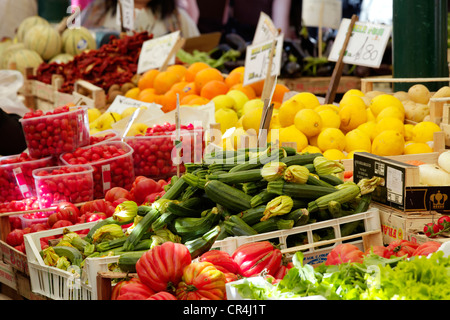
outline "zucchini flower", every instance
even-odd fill
[[[329,160],[326,158],[322,156],[317,156],[313,161],[314,166],[316,173],[320,175],[324,175],[338,173],[343,172],[345,169],[343,164],[341,161],[333,160]]]
[[[129,235],[137,224],[143,219],[143,216],[138,215],[137,214],[134,218],[133,224],[127,228],[126,232],[124,233],[127,235]]]
[[[114,220],[121,222],[131,221],[137,214],[138,208],[138,206],[136,202],[132,201],[125,201],[117,205],[117,206],[112,216]]]
[[[54,250],[53,247],[50,246],[45,249],[41,253],[44,263],[49,266],[55,266],[59,258],[59,257]]]
[[[275,198],[268,202],[265,209],[264,214],[260,221],[264,221],[274,216],[282,215],[286,214],[290,212],[292,208],[294,203],[291,197],[284,195]]]
[[[159,211],[161,214],[165,212],[166,212],[168,206],[170,202],[176,202],[175,200],[163,199],[159,199],[155,201],[154,201],[151,206],[155,209]]]
[[[75,232],[69,231],[68,229],[64,229],[63,232],[63,236],[61,240],[64,241],[72,242],[74,238],[78,238],[81,236]]]
[[[154,232],[156,236],[158,236],[164,239],[166,240],[164,241],[168,241],[176,243],[181,243],[181,237],[178,235],[176,235],[169,230],[165,228],[164,229],[160,229]]]
[[[112,240],[123,237],[124,235],[122,228],[122,227],[116,224],[107,224],[97,229],[93,235],[93,243],[97,243],[101,242],[105,240]]]
[[[284,163],[280,162],[269,162],[262,167],[261,171],[261,175],[265,181],[274,181],[282,178],[287,167],[288,166]]]
[[[93,244],[87,244],[84,248],[83,252],[84,256],[88,257],[94,253],[95,251],[95,245]]]
[[[55,267],[59,269],[66,270],[71,266],[71,264],[67,257],[63,256],[61,258],[60,256],[56,262]]]
[[[285,181],[290,182],[302,184],[304,184],[307,182],[309,174],[310,173],[307,167],[299,165],[292,165],[288,167],[287,168],[284,173],[284,177],[283,177]]]
[[[383,177],[377,177],[373,176],[375,177],[369,178],[361,179],[357,184],[361,191],[361,195],[367,194],[373,192],[378,186],[383,185],[385,181]]]
[[[62,240],[57,243],[56,246],[64,246],[75,247],[71,244],[72,243],[67,240],[62,239]]]

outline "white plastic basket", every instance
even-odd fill
[[[98,222],[92,222],[27,234],[24,237],[31,282],[31,289],[33,293],[39,294],[55,300],[97,300],[97,287],[96,282],[97,272],[102,271],[108,271],[108,264],[118,262],[118,256],[114,256],[101,258],[86,258],[83,270],[76,270],[76,266],[73,270],[79,272],[77,274],[46,265],[43,260],[40,254],[41,248],[40,239],[44,237],[62,234],[65,228],[74,231],[89,229]]]

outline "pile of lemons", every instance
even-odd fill
[[[442,129],[432,121],[421,121],[414,124],[405,123],[406,116],[404,102],[394,95],[378,91],[369,92],[365,94],[357,89],[351,89],[346,92],[338,104],[320,104],[318,97],[308,92],[297,93],[285,100],[278,108],[274,110],[268,135],[268,141],[274,142],[278,140],[280,144],[287,142],[295,142],[298,152],[320,152],[330,159],[341,159],[352,158],[354,153],[363,151],[382,156],[390,156],[406,154],[413,154],[433,152],[433,133]],[[239,121],[230,145],[235,148],[241,135],[251,132],[258,134],[262,112],[260,103],[253,101],[251,105],[243,104],[243,115]]]

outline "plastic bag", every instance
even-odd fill
[[[22,117],[29,110],[23,103],[20,99],[18,95],[19,89],[23,86],[24,82],[24,78],[22,74],[18,71],[14,70],[0,70],[0,108],[9,113],[13,113],[17,114]]]

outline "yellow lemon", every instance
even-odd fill
[[[345,148],[346,141],[344,133],[340,130],[336,128],[324,128],[320,133],[317,138],[317,145],[323,152],[329,149],[337,149],[343,151]]]
[[[354,95],[361,97],[364,97],[365,95],[361,90],[357,89],[351,89],[347,91],[346,91],[343,96],[341,100],[347,97],[347,96]]]
[[[320,112],[324,110],[330,110],[328,109],[334,110],[338,115],[339,111],[339,107],[337,105],[331,104],[322,104],[324,105],[320,105],[313,109],[317,112]]]
[[[365,93],[365,97],[369,98],[370,100],[379,95],[387,94],[386,93],[382,91],[378,91],[376,90],[374,91],[370,91]]]
[[[436,123],[429,121],[424,121],[416,124],[413,129],[413,140],[416,142],[423,142],[425,143],[429,141],[433,141],[434,132],[442,131],[441,130],[441,128]]]
[[[408,95],[413,102],[424,104],[428,104],[431,94],[429,90],[425,85],[421,84],[416,84],[412,86],[411,86],[408,91]]]
[[[404,112],[404,108],[402,102],[397,98],[389,94],[382,94],[374,97],[371,101],[369,106],[374,116],[376,117],[384,108],[392,106],[397,107]]]
[[[385,117],[378,121],[377,121],[375,130],[376,134],[377,135],[384,131],[389,130],[394,130],[402,134],[403,137],[404,133],[404,123],[400,120],[398,118],[390,117]]]
[[[317,140],[319,135],[314,136],[309,138],[308,137],[309,145],[313,146],[318,147],[318,145]]]
[[[339,113],[332,109],[324,109],[320,111],[318,111],[318,113],[322,120],[322,128],[332,127],[337,128],[341,127],[340,126],[340,120]]]
[[[261,107],[261,109],[264,105],[264,102],[260,99],[254,98],[256,99],[251,99],[249,100],[243,105],[241,114],[244,115],[248,113],[252,110]]]
[[[218,109],[215,113],[215,119],[216,123],[220,123],[221,132],[223,133],[228,129],[236,126],[236,125],[238,121],[239,120],[236,112],[233,109],[225,108],[226,107]]]
[[[241,116],[236,124],[236,128],[241,127],[242,127],[242,123],[244,116]]]
[[[303,153],[322,153],[322,151],[316,146],[309,145],[300,151]]]
[[[243,108],[246,102],[250,101],[249,100],[248,96],[243,92],[242,91],[233,89],[234,90],[230,90],[225,94],[235,100],[235,109],[237,112],[239,117],[243,112]]]
[[[433,150],[427,143],[419,142],[414,142],[406,145],[404,149],[404,154],[413,154],[428,153],[433,152]]]
[[[229,140],[229,144],[231,144],[231,149],[237,149],[240,147],[241,143],[241,137],[244,136],[248,136],[247,132],[241,127],[242,128],[236,128],[229,138],[226,139]]]
[[[341,121],[340,128],[342,131],[347,132],[352,130],[356,128],[361,124],[367,122],[367,116],[366,107],[364,101],[360,97],[356,96],[349,96],[344,102],[340,104],[339,116]]]
[[[358,149],[354,150],[348,153],[347,155],[347,159],[353,159],[354,155],[354,153],[359,152],[368,152],[365,150],[361,149]]]
[[[366,108],[367,120],[368,121],[374,121],[374,122],[376,121],[376,117],[375,117],[370,109],[371,108]]]
[[[279,129],[279,142],[281,146],[284,142],[295,142],[297,146],[297,151],[299,152],[303,149],[308,146],[308,140],[306,136],[299,130],[294,126],[296,125],[292,125],[287,127]]]
[[[414,125],[412,124],[404,124],[404,135],[405,141],[412,141],[413,139],[413,131]]]
[[[312,109],[301,109],[295,116],[294,120],[294,124],[296,128],[305,134],[308,138],[319,134],[322,128],[322,120],[321,116],[317,112]]]
[[[376,135],[376,122],[374,121],[369,121],[368,122],[361,124],[356,128],[366,133],[370,138],[372,142]]]
[[[372,149],[371,153],[381,156],[390,156],[399,155],[403,154],[405,141],[402,134],[395,130],[385,130],[376,136],[372,144]]]
[[[403,122],[404,122],[405,118],[405,112],[399,108],[394,106],[390,106],[385,108],[377,115],[376,120],[378,121],[386,117],[393,117],[397,118]]]
[[[279,121],[279,114],[274,112],[272,115],[271,121],[270,124],[270,129],[278,129],[282,128],[282,127]]]
[[[217,111],[222,108],[225,108],[232,109],[236,110],[236,104],[235,100],[231,97],[227,95],[223,94],[219,95],[218,95],[211,99],[212,102],[213,100],[215,107],[215,111]]]
[[[346,158],[345,154],[340,150],[338,149],[329,149],[324,152],[323,151],[323,155],[326,159],[331,160],[341,160]]]
[[[313,109],[316,107],[320,105],[320,103],[318,99],[313,93],[307,92],[301,92],[297,94],[296,94],[288,100],[295,100],[300,102],[305,106],[303,107]]]
[[[262,116],[263,108],[264,107],[260,106],[247,112],[243,115],[242,126],[245,131],[251,130],[257,134],[258,134]]]
[[[92,122],[101,116],[102,112],[99,109],[95,108],[88,108],[87,110],[88,118],[88,122],[90,123]]]
[[[125,97],[133,99],[138,100],[139,95],[140,91],[141,90],[137,87],[136,87],[134,88],[133,88],[129,90],[125,93]]]
[[[345,142],[346,142],[344,150],[348,153],[354,150],[360,149],[361,150],[365,150],[366,152],[370,152],[371,150],[371,141],[370,136],[361,130],[357,129],[354,129],[350,131],[345,135]]]
[[[279,121],[282,127],[287,127],[294,124],[294,119],[296,114],[301,110],[305,108],[305,105],[301,102],[295,99],[292,98],[282,103],[280,107],[278,112],[279,116]]]

